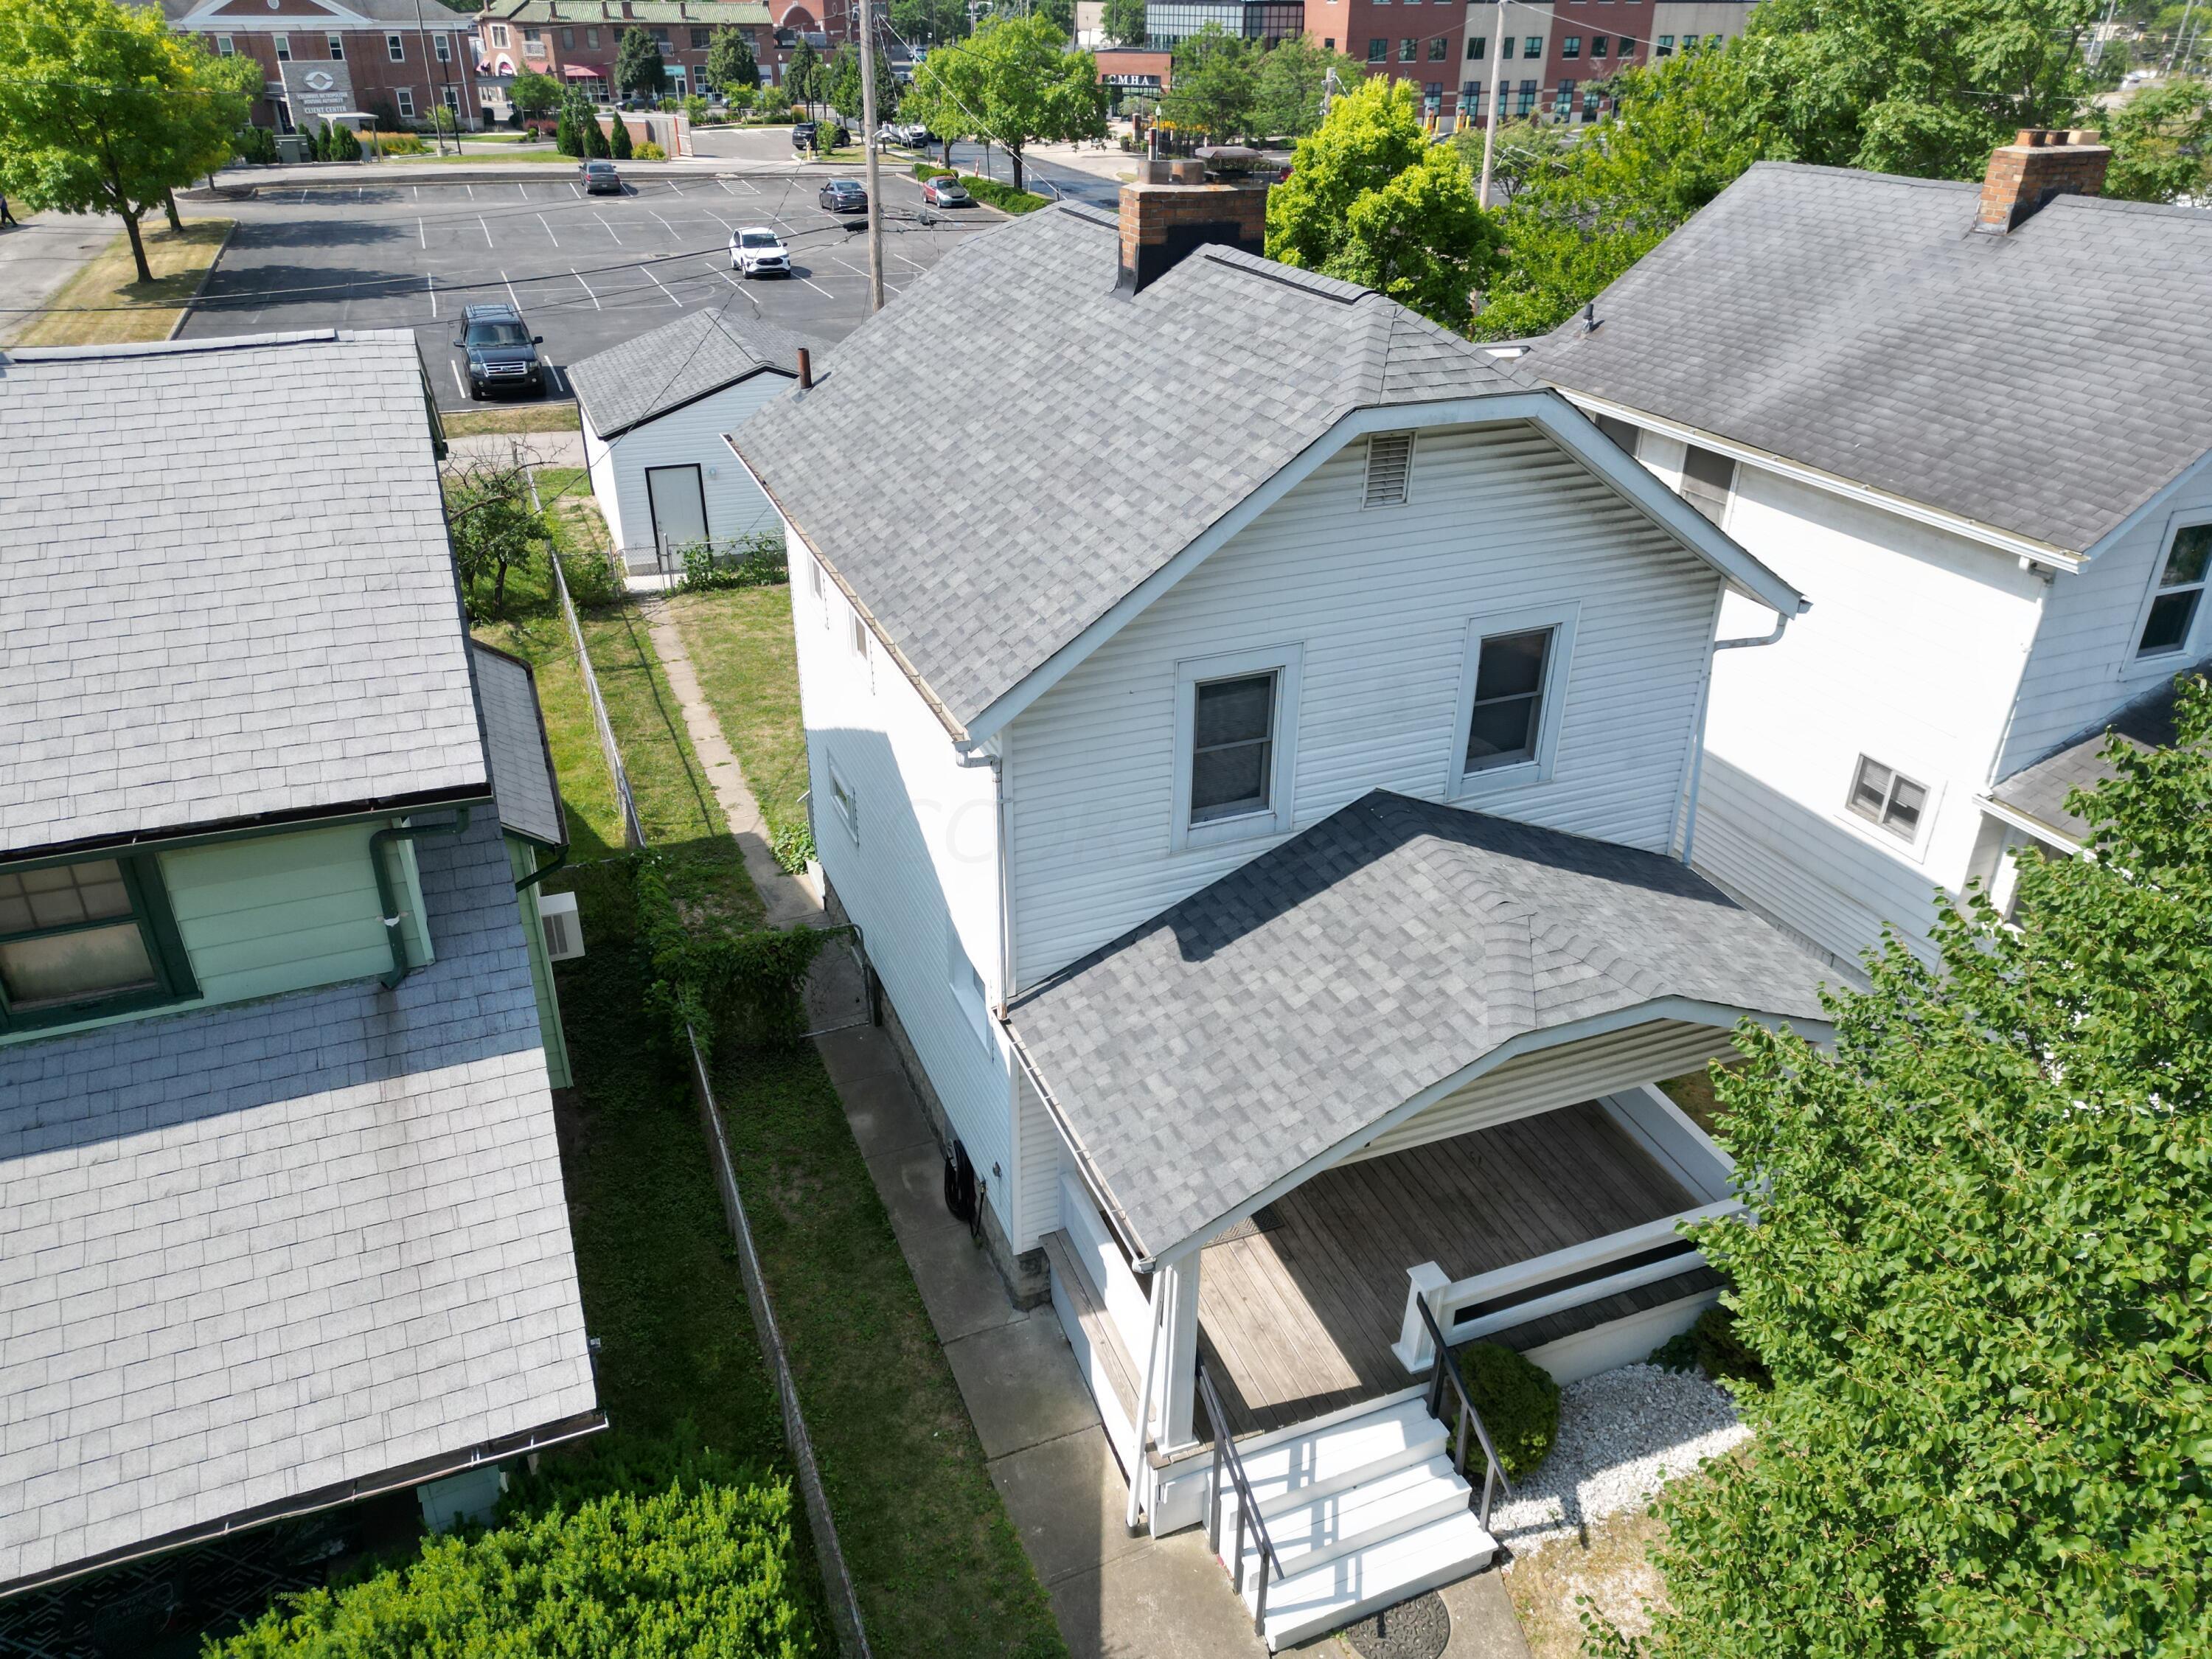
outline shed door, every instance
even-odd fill
[[[679,561],[684,548],[708,540],[702,470],[697,465],[647,468],[646,475],[656,552],[664,562]]]

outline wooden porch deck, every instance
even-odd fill
[[[1433,1260],[1455,1280],[1488,1272],[1690,1209],[1700,1203],[1593,1101],[1321,1173],[1200,1253],[1200,1353],[1237,1435],[1289,1425],[1413,1383],[1391,1349],[1401,1327],[1411,1267]]]

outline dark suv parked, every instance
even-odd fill
[[[794,151],[808,149],[834,149],[844,147],[850,142],[850,136],[846,127],[834,122],[825,124],[810,120],[795,123],[791,132]]]
[[[460,332],[455,337],[454,346],[460,355],[471,398],[480,400],[494,391],[510,390],[542,394],[546,386],[544,368],[536,350],[543,337],[533,335],[512,305],[491,303],[465,307]]]

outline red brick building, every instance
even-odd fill
[[[1603,82],[1623,68],[1682,52],[1715,46],[1741,33],[1751,0],[1469,0],[1461,64],[1461,104],[1469,125],[1487,118],[1493,69],[1498,75],[1504,120],[1539,115],[1577,124],[1604,118],[1612,105]]]
[[[1305,31],[1317,41],[1364,64],[1369,75],[1414,82],[1430,113],[1444,127],[1452,125],[1458,111],[1466,24],[1471,8],[1462,0],[1306,0]]]
[[[302,118],[362,112],[405,122],[425,121],[441,102],[456,112],[462,127],[480,125],[471,90],[474,20],[428,0],[418,7],[415,0],[162,0],[163,14],[175,30],[204,38],[219,56],[251,56],[264,70],[264,95],[252,114],[256,124],[290,132]]]
[[[748,37],[764,84],[781,84],[790,57],[803,37],[825,55],[849,36],[856,8],[842,0],[497,0],[477,17],[477,59],[486,75],[505,77],[526,70],[550,75],[599,99],[611,95],[613,69],[623,33],[641,28],[653,36],[669,73],[669,94],[680,97],[706,88],[708,54],[717,34],[735,28]]]

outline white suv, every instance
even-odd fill
[[[774,230],[756,227],[734,230],[729,240],[730,269],[739,271],[746,277],[766,275],[789,276],[792,273],[788,252]]]

